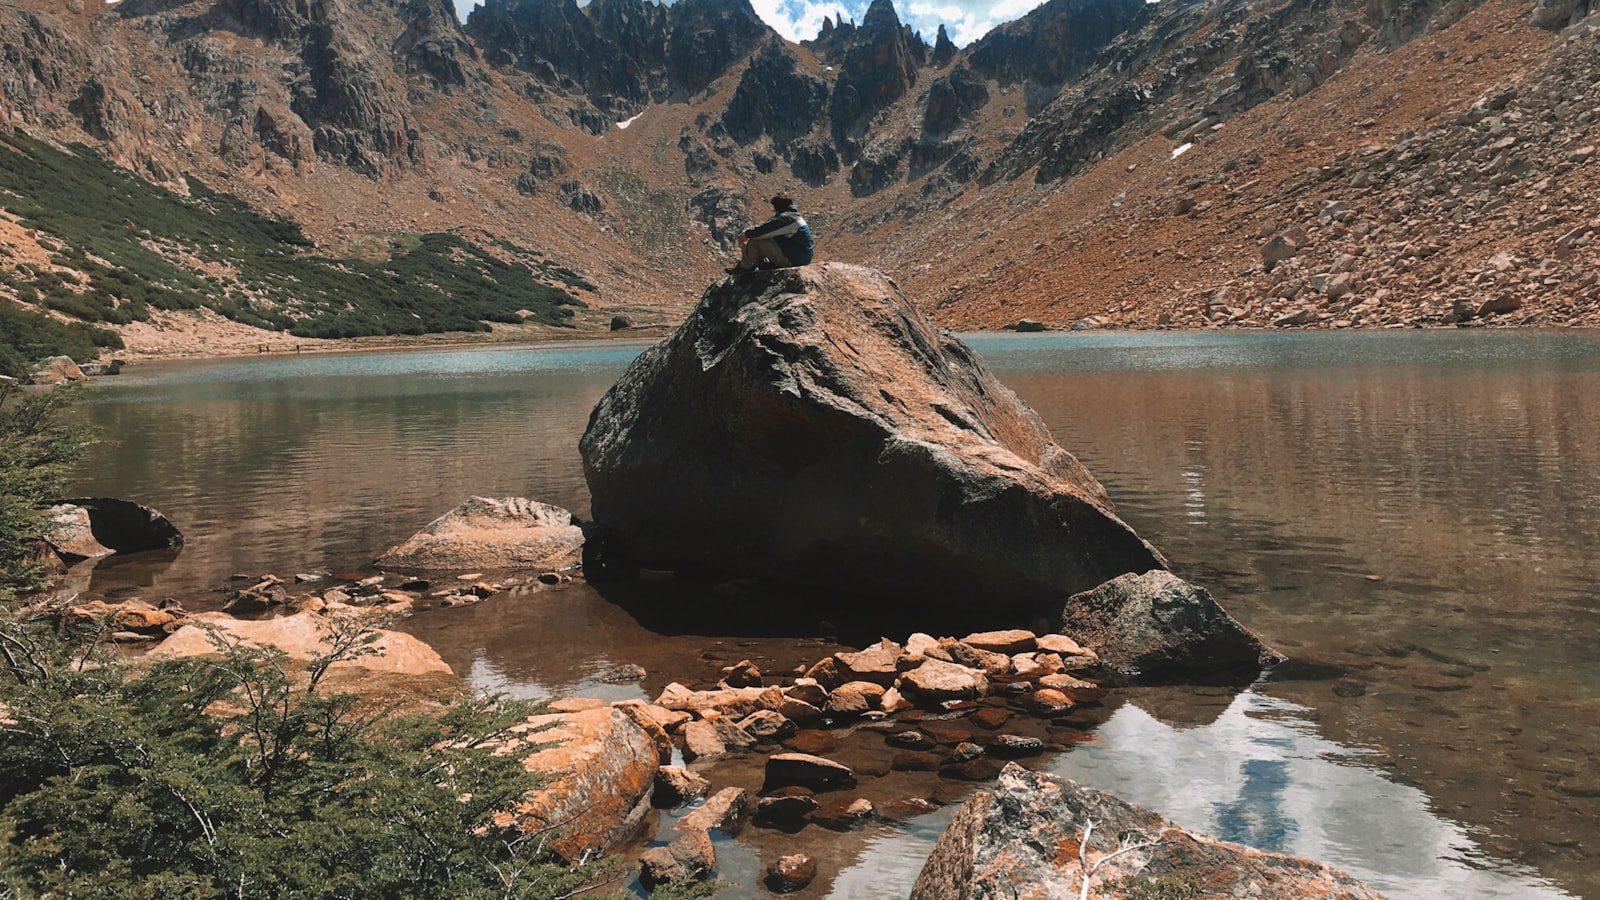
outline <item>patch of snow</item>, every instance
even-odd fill
[[[1170,158],[1175,159],[1191,149],[1193,147],[1193,143],[1185,143],[1172,150]]]
[[[631,118],[617,122],[616,124],[618,128],[624,130],[640,118],[645,113],[642,111]]]

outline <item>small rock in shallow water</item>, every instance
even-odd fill
[[[874,808],[871,802],[864,798],[841,798],[819,800],[819,809],[812,814],[811,821],[821,826],[835,830],[848,830],[858,827],[868,821],[874,815]]]
[[[657,771],[652,799],[653,805],[662,808],[675,808],[705,795],[709,789],[709,782],[704,778],[680,766],[661,766]]]
[[[765,769],[765,781],[763,791],[770,791],[777,788],[792,785],[807,787],[816,790],[827,790],[854,787],[856,783],[855,775],[851,768],[840,763],[820,757],[801,753],[782,753],[769,756]]]
[[[1038,738],[1019,735],[1003,734],[997,735],[989,747],[989,751],[992,755],[1004,757],[1016,757],[1036,755],[1044,751],[1044,742]]]
[[[953,764],[966,762],[981,757],[984,753],[983,747],[970,742],[964,742],[957,745],[951,755],[947,758],[946,762]]]
[[[941,754],[924,751],[908,751],[895,754],[890,763],[891,769],[895,771],[936,771],[945,762]]]
[[[686,815],[674,824],[674,829],[683,832],[702,831],[716,829],[730,836],[736,836],[742,829],[749,813],[749,795],[743,788],[728,787],[709,797],[703,804]]]
[[[641,856],[641,882],[650,887],[685,878],[700,880],[709,875],[716,865],[716,856],[713,844],[706,830],[694,830],[683,834],[665,847],[653,848]]]
[[[1001,770],[1001,764],[993,760],[985,758],[980,758],[945,766],[939,770],[939,777],[963,781],[973,782],[990,780],[998,776]]]
[[[757,820],[767,822],[792,822],[800,820],[814,812],[818,807],[818,802],[809,795],[779,795],[760,798],[757,802],[755,816]]]
[[[810,754],[821,754],[830,752],[838,747],[837,739],[827,732],[813,729],[805,729],[798,732],[782,741],[783,747],[796,752]]]
[[[738,688],[760,686],[764,679],[761,671],[752,661],[745,659],[723,670],[723,681],[730,687]]]
[[[1009,709],[994,707],[986,707],[975,712],[971,717],[972,723],[987,729],[996,729],[1005,724],[1013,715]]]
[[[951,719],[937,719],[924,722],[919,727],[937,741],[944,744],[953,745],[972,740],[973,730],[970,725],[963,721]]]
[[[608,684],[628,684],[642,681],[648,674],[644,668],[636,664],[619,664],[601,674],[599,680]]]
[[[758,710],[738,722],[738,727],[758,741],[780,741],[796,733],[798,728],[794,723],[778,712],[767,710]]]
[[[936,746],[935,742],[927,735],[917,730],[909,730],[887,735],[884,741],[893,746],[916,750],[926,750]]]
[[[1065,674],[1055,674],[1039,679],[1039,688],[1059,692],[1075,703],[1093,702],[1102,698],[1106,691],[1097,684]]]
[[[1061,715],[1071,710],[1073,705],[1072,701],[1062,692],[1047,688],[1042,688],[1032,694],[1031,701],[1032,707],[1037,714],[1050,717]]]
[[[940,806],[922,797],[888,801],[882,805],[880,812],[886,818],[898,821],[904,821],[937,810]]]
[[[801,890],[810,884],[817,876],[817,865],[814,859],[804,854],[792,854],[780,858],[768,866],[764,881],[768,889],[775,893],[789,893]]]

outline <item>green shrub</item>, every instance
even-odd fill
[[[9,601],[20,593],[38,588],[42,572],[32,563],[37,541],[44,536],[45,522],[41,509],[61,496],[65,474],[88,442],[87,433],[69,418],[67,411],[77,392],[74,388],[60,388],[45,392],[27,392],[14,385],[0,385],[0,604]]]
[[[486,321],[515,322],[526,309],[536,321],[554,325],[568,324],[577,301],[564,287],[593,287],[582,276],[502,239],[493,242],[500,256],[455,232],[401,236],[391,242],[387,260],[333,258],[319,253],[296,224],[262,215],[241,200],[190,179],[188,198],[144,181],[81,146],[67,152],[19,134],[0,136],[0,202],[27,225],[59,240],[64,246],[52,261],[86,275],[87,283],[69,287],[58,274],[38,273],[14,279],[18,297],[90,322],[121,324],[148,319],[151,310],[191,310],[206,307],[236,321],[310,337],[331,337],[487,330]],[[232,278],[202,276],[164,247],[229,268]],[[243,300],[245,290],[263,295],[264,304]]]
[[[216,639],[217,658],[167,661],[133,672],[109,656],[95,654],[93,667],[76,664],[83,651],[55,639],[51,630],[13,620],[0,620],[0,701],[7,711],[0,728],[0,894],[97,898],[322,898],[550,898],[570,895],[604,877],[600,866],[563,867],[549,857],[546,838],[494,824],[495,813],[512,808],[535,783],[515,755],[490,752],[530,712],[526,705],[487,698],[461,699],[434,713],[394,716],[327,688],[330,665],[369,654],[376,633],[352,619],[334,620],[329,652],[301,668],[277,652]]]

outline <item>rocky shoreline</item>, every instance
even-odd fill
[[[707,680],[670,681],[651,698],[562,697],[512,729],[493,752],[516,756],[544,782],[498,821],[547,838],[560,859],[576,863],[615,853],[637,858],[640,888],[718,877],[718,842],[751,828],[759,842],[765,888],[781,894],[828,883],[838,866],[829,849],[878,819],[903,820],[966,802],[919,881],[916,897],[988,896],[1005,883],[1053,895],[1102,896],[1089,882],[1113,871],[1119,883],[1166,889],[1201,877],[1225,896],[1372,897],[1370,889],[1317,863],[1259,853],[1191,835],[1146,810],[1026,770],[1091,738],[1104,699],[1123,684],[1246,682],[1281,659],[1203,590],[1171,575],[1162,556],[1117,517],[1105,490],[966,346],[930,326],[890,280],[870,270],[828,264],[718,283],[675,336],[640,356],[596,408],[581,445],[596,521],[527,498],[471,498],[382,555],[365,578],[240,576],[208,610],[61,596],[30,611],[55,617],[62,629],[148,649],[146,659],[212,655],[220,640],[270,646],[302,662],[322,653],[344,620],[374,625],[372,653],[338,664],[351,687],[421,703],[466,686],[427,643],[380,626],[434,609],[486,602],[532,584],[555,588],[579,579],[634,586],[649,605],[652,586],[669,580],[713,596],[731,587],[751,597],[777,585],[839,595],[845,606],[867,602],[907,623],[963,608],[985,628],[941,636],[922,631],[824,655],[781,673],[739,658]],[[64,507],[49,550],[65,560],[110,531]],[[1052,823],[1055,850],[1041,856],[1030,817]],[[629,683],[651,675],[636,667],[615,676]]]

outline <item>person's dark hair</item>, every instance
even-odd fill
[[[791,197],[784,193],[779,193],[771,198],[771,203],[776,212],[781,212],[795,208],[795,202]]]

